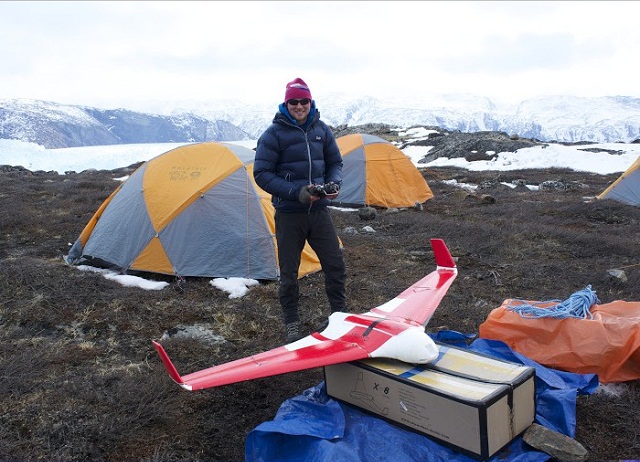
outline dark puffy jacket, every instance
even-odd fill
[[[326,207],[330,202],[325,198],[306,204],[300,203],[298,197],[302,188],[311,184],[321,185],[329,182],[342,183],[342,158],[333,134],[327,125],[322,121],[314,103],[309,116],[310,120],[305,127],[298,126],[296,122],[283,113],[286,109],[281,104],[281,111],[276,114],[271,125],[258,139],[254,165],[254,177],[257,183],[263,190],[272,195],[272,203],[276,209],[285,212],[298,212],[309,211],[319,207]]]

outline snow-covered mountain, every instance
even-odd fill
[[[417,97],[410,100],[382,100],[367,96],[358,97],[336,94],[324,98],[317,103],[324,121],[334,127],[370,124],[386,124],[396,127],[429,126],[460,132],[499,131],[512,135],[544,141],[575,142],[631,142],[640,139],[640,98],[621,96],[590,98],[567,96],[549,96],[526,100],[515,106],[501,106],[484,97],[469,95],[445,95],[437,97]],[[14,100],[0,100],[0,138],[34,142],[49,148],[117,144],[222,141],[256,139],[271,122],[277,109],[277,104],[253,103],[249,104],[237,101],[219,101],[182,104],[160,114],[152,114],[123,109],[108,110],[33,100]]]
[[[57,148],[102,145],[147,143],[168,143],[237,140],[247,139],[248,135],[224,119],[206,119],[191,113],[183,113],[172,115],[149,114],[122,109],[109,110],[80,106],[63,105],[58,103],[34,100],[0,100],[0,139],[12,139],[36,143],[48,148]]]

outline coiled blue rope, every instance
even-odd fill
[[[532,304],[522,300],[514,299],[510,301],[506,308],[519,314],[524,318],[534,319],[539,318],[574,318],[593,319],[593,315],[590,311],[591,306],[600,302],[596,295],[595,291],[591,290],[591,284],[584,289],[576,292],[563,302],[559,300],[550,300],[543,302],[536,302]],[[542,305],[557,302],[555,305],[544,307]]]

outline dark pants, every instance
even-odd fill
[[[302,253],[306,240],[318,256],[325,278],[325,288],[331,311],[345,311],[346,305],[345,283],[346,279],[346,272],[341,248],[328,208],[321,208],[312,212],[296,213],[285,213],[276,211],[275,218],[276,235],[280,273],[279,298],[283,311],[284,323],[299,321],[298,306],[299,297],[298,274]]]

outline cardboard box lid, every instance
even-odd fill
[[[504,384],[481,382],[414,365],[408,364],[397,360],[382,358],[369,358],[356,362],[385,374],[403,379],[406,383],[412,383],[418,386],[426,388],[433,392],[451,397],[456,400],[479,406],[485,406],[490,404],[508,391],[509,387]]]
[[[436,343],[439,349],[439,356],[434,360],[424,366],[431,369],[475,380],[480,380],[484,382],[501,383],[516,386],[530,378],[536,370],[532,367],[491,357],[477,352],[437,342]]]

